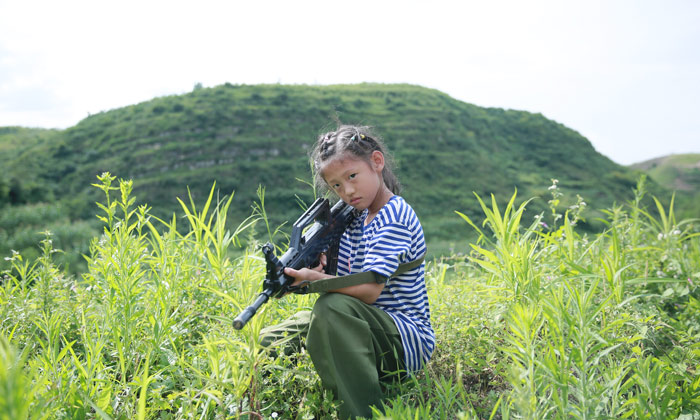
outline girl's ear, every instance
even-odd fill
[[[375,171],[380,172],[383,170],[385,163],[384,157],[383,153],[377,150],[375,150],[372,154],[370,159],[372,163],[372,167]]]

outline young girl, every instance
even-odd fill
[[[325,388],[330,389],[339,401],[341,418],[358,416],[371,417],[371,405],[380,406],[382,394],[381,381],[395,377],[401,372],[416,372],[429,360],[435,345],[424,279],[424,264],[395,277],[391,277],[400,264],[408,263],[424,256],[426,249],[422,228],[412,208],[398,194],[400,186],[392,171],[384,143],[366,127],[342,126],[335,131],[320,136],[312,154],[318,184],[327,186],[344,201],[362,213],[344,232],[340,245],[337,274],[341,276],[362,271],[372,271],[388,279],[385,283],[369,283],[337,289],[318,298],[311,313],[300,313],[280,326],[273,327],[264,333],[263,343],[267,344],[289,332],[307,332],[306,347]],[[322,255],[320,267],[295,270],[287,267],[284,273],[295,278],[295,283],[333,277],[323,272],[325,261]]]

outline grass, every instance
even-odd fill
[[[700,244],[697,220],[676,220],[673,200],[667,205],[654,198],[649,201],[641,178],[629,203],[603,211],[605,230],[599,234],[581,234],[578,228],[586,213],[583,201],[562,210],[555,182],[548,210],[527,222],[523,217],[530,200],[516,207],[517,193],[505,205],[475,197],[484,215],[478,219],[460,213],[465,235],[477,234],[476,242],[427,263],[426,278],[438,347],[432,360],[423,371],[389,388],[383,407],[375,409],[375,418],[423,419],[519,418],[590,419],[625,418],[700,418],[700,291]],[[202,206],[181,202],[184,218],[158,219],[131,197],[132,183],[103,174],[95,185],[103,193],[100,216],[104,232],[91,243],[86,272],[78,279],[57,267],[51,234],[46,233],[36,258],[28,259],[17,253],[7,257],[12,268],[3,274],[0,304],[0,419],[48,418],[151,419],[336,418],[335,401],[323,390],[306,353],[277,357],[260,349],[257,339],[261,329],[313,305],[314,296],[290,296],[267,303],[242,331],[233,330],[231,321],[259,291],[264,268],[253,226],[264,221],[264,205],[258,206],[253,217],[233,222],[226,215],[233,197],[214,198],[214,187]]]

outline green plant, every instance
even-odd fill
[[[543,227],[541,218],[522,223],[529,200],[517,205],[514,193],[503,208],[493,195],[489,206],[476,195],[483,217],[459,215],[481,237],[475,245],[462,243],[471,254],[456,253],[426,262],[426,278],[437,347],[426,369],[388,386],[383,406],[374,408],[374,418],[506,419],[511,418],[693,418],[700,415],[700,294],[700,241],[694,221],[675,220],[673,208],[652,200],[656,213],[645,209],[641,182],[633,202],[602,211],[605,229],[595,235],[582,229],[583,213],[570,206],[564,194],[551,212],[561,215],[555,228]],[[84,275],[76,278],[55,262],[61,254],[49,234],[45,236],[34,259],[15,251],[0,282],[0,414],[24,418],[170,419],[337,418],[337,402],[324,390],[305,351],[284,356],[259,348],[258,339],[261,329],[313,305],[313,296],[288,296],[268,302],[241,332],[233,329],[231,321],[260,290],[264,267],[252,223],[265,224],[264,237],[278,239],[284,233],[270,220],[256,220],[269,215],[261,196],[254,218],[240,217],[241,223],[230,228],[232,195],[219,200],[212,186],[199,201],[193,188],[187,206],[180,202],[183,215],[166,221],[132,199],[132,184],[104,173],[98,179],[103,234],[93,240]],[[671,229],[682,233],[659,238]]]
[[[494,195],[491,196],[491,209],[486,205],[478,195],[475,195],[485,215],[483,226],[489,226],[491,234],[484,233],[466,214],[456,212],[480,234],[476,244],[470,244],[475,253],[471,259],[498,279],[504,281],[507,288],[515,299],[527,298],[537,300],[540,292],[541,284],[541,273],[537,272],[537,262],[542,252],[539,246],[539,238],[536,234],[538,226],[538,218],[522,233],[520,223],[527,205],[532,199],[524,201],[516,210],[514,205],[517,194],[517,190],[511,197],[502,215]],[[481,246],[483,242],[487,247]]]

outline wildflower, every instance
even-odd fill
[[[688,276],[687,280],[691,286],[694,286],[694,284],[691,278],[689,277]]]
[[[549,226],[544,222],[540,222],[541,225],[545,228],[549,228]]]
[[[271,415],[272,418],[276,418],[278,417],[278,413],[277,412],[273,412]]]

